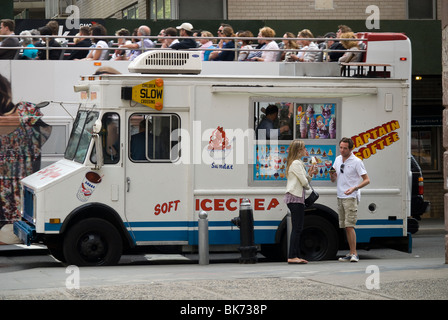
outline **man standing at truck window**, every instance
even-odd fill
[[[256,136],[257,140],[275,140],[279,139],[280,135],[285,132],[289,130],[289,125],[283,125],[279,128],[276,129],[275,122],[278,117],[278,107],[275,105],[269,105],[264,112],[265,112],[265,116],[256,129]]]
[[[351,252],[344,257],[339,258],[339,261],[359,262],[359,258],[356,249],[356,236],[355,227],[357,220],[357,210],[360,197],[360,193],[359,189],[369,184],[370,180],[368,176],[362,160],[355,156],[352,151],[354,146],[353,141],[349,138],[344,137],[340,140],[339,147],[340,155],[336,158],[332,169],[330,169],[330,177],[332,182],[337,181],[337,194],[339,218],[339,222],[340,228],[345,228],[348,244]]]

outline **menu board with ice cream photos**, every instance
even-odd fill
[[[285,171],[286,167],[287,151],[289,145],[263,145],[265,144],[255,146],[255,155],[254,174],[253,181],[275,181],[286,180],[286,176]]]
[[[336,157],[336,145],[307,145],[306,148],[308,152],[309,156],[301,158],[307,170],[307,172],[312,165],[312,158],[315,158],[318,171],[317,175],[313,177],[313,181],[329,181],[330,179],[329,171],[333,164]]]
[[[254,181],[286,181],[286,167],[287,155],[289,144],[280,144],[278,145],[259,145],[255,146],[255,154],[254,175],[253,177]],[[304,162],[307,172],[311,166],[312,158],[314,156],[318,170],[318,174],[313,179],[313,181],[330,181],[329,171],[335,159],[336,145],[307,145],[306,148],[310,156],[303,157],[302,160]]]
[[[296,103],[296,139],[336,139],[336,128],[335,107],[335,103]]]

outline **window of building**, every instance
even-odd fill
[[[122,19],[138,19],[139,17],[139,15],[138,4],[136,3],[122,10]]]
[[[436,12],[437,8],[435,0],[408,0],[408,19],[436,19]]]
[[[177,0],[149,0],[149,11],[150,19],[157,20],[176,19],[175,10],[172,10],[175,5],[177,4]]]
[[[152,20],[174,19],[185,20],[223,20],[227,19],[227,12],[226,8],[227,4],[227,0],[148,0],[149,15]]]
[[[432,173],[441,172],[441,147],[440,149],[441,141],[441,126],[412,126],[411,143],[411,152],[423,171],[429,173],[434,172]]]
[[[129,127],[130,147],[129,151],[130,159],[136,162],[175,162],[179,157],[179,139],[180,119],[176,114],[133,114],[129,120]]]

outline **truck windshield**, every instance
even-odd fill
[[[73,160],[80,163],[83,163],[85,159],[90,143],[93,130],[93,126],[95,122],[98,118],[98,112],[86,111],[79,111],[78,114],[73,126],[73,127],[67,147],[64,156],[66,159]]]

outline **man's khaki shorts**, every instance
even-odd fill
[[[357,217],[358,199],[356,198],[338,198],[339,224],[340,228],[353,227],[355,227],[357,221]]]

